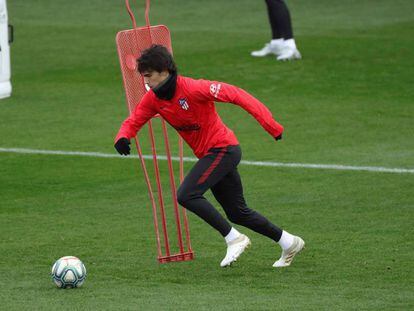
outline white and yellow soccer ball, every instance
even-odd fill
[[[80,287],[84,283],[86,276],[86,269],[84,265],[80,259],[76,257],[72,256],[66,256],[57,260],[54,264],[51,271],[52,279],[56,286],[60,288],[73,288]]]

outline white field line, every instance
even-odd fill
[[[330,164],[318,164],[296,163],[288,163],[261,161],[252,161],[242,160],[241,164],[250,166],[271,167],[281,167],[300,168],[319,169],[340,170],[363,171],[387,173],[406,174],[414,174],[414,169],[378,167],[368,166],[354,166]],[[95,152],[66,151],[48,150],[43,150],[20,148],[0,148],[1,153],[37,154],[50,155],[80,156],[89,157],[108,158],[131,159],[137,159],[139,156],[133,156],[123,157],[114,153],[115,154],[110,154]],[[186,162],[196,162],[197,158],[185,157],[182,159]],[[152,159],[152,156],[144,154],[143,159]],[[158,159],[162,160],[166,160],[166,156],[158,155]],[[178,161],[178,157],[172,157],[172,160]]]

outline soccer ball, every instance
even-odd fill
[[[72,256],[66,256],[57,260],[54,264],[51,271],[52,279],[56,286],[60,288],[73,288],[80,287],[84,282],[86,275],[86,269],[84,265],[81,260],[76,257]]]

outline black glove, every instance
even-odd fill
[[[116,142],[114,146],[118,153],[122,155],[129,155],[130,153],[130,146],[129,148],[130,142],[128,138],[122,137]]]
[[[277,141],[282,139],[282,134],[278,135],[280,136],[275,137],[276,142]]]

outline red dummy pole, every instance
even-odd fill
[[[160,158],[165,158],[158,155],[154,130],[154,125],[151,119],[148,123],[149,140],[151,145],[152,160],[154,169],[156,196],[154,192],[154,188],[144,158],[141,146],[138,138],[134,139],[148,191],[153,217],[157,245],[158,261],[162,263],[191,260],[195,257],[191,246],[189,226],[185,209],[179,206],[177,200],[177,191],[170,144],[166,122],[158,115],[154,117],[161,119],[162,137],[164,143],[169,176],[169,187],[171,192],[172,202],[166,202],[159,165]],[[133,25],[133,29],[118,32],[116,39],[117,46],[129,112],[131,114],[142,97],[147,91],[142,77],[137,71],[137,59],[142,51],[154,44],[164,45],[172,53],[170,34],[168,28],[162,25],[151,26],[149,20],[150,1],[146,0],[145,20],[147,24],[143,27],[137,27],[136,20],[128,0],[124,0]],[[172,234],[168,227],[168,212],[171,204],[174,217],[175,230],[177,237],[177,250],[173,249],[168,236]],[[183,142],[181,137],[178,138],[179,178],[181,183],[184,177],[183,168]]]

